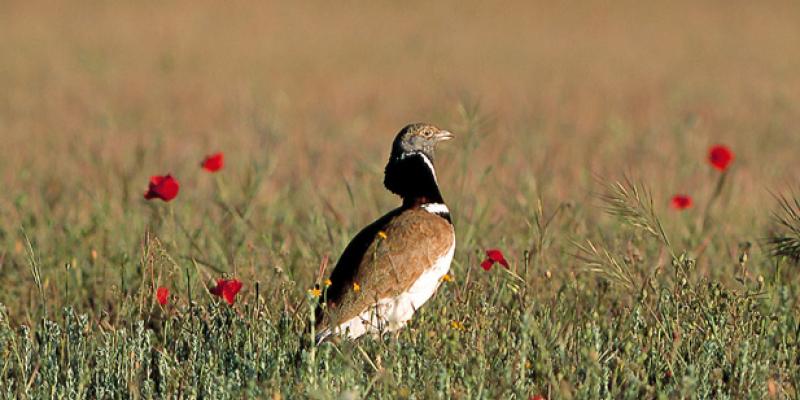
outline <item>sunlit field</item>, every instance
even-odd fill
[[[508,2],[357,2],[263,3],[187,1],[73,2],[4,1],[0,11],[0,398],[437,398],[558,399],[581,398],[800,398],[800,265],[800,5],[796,2]],[[383,172],[394,136],[406,123],[428,121],[457,135],[436,151],[438,182],[452,214],[457,244],[452,269],[437,293],[399,334],[311,345],[313,311],[332,266],[355,233],[400,203],[383,185]],[[171,175],[179,190],[151,187],[151,177]],[[222,166],[206,157],[222,152]]]

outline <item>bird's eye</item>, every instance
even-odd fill
[[[433,136],[433,132],[430,130],[424,130],[423,132],[422,130],[422,135],[426,138],[431,138]]]

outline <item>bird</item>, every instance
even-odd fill
[[[401,205],[382,216],[361,230],[344,249],[327,281],[327,286],[315,312],[315,340],[319,344],[333,337],[344,336],[355,340],[365,334],[378,335],[397,331],[404,327],[418,309],[432,297],[449,271],[455,249],[455,233],[450,213],[440,191],[434,166],[434,155],[437,144],[455,138],[452,133],[427,123],[413,123],[402,128],[393,141],[389,158],[384,171],[384,187],[402,199]]]

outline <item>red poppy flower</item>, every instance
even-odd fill
[[[733,152],[725,145],[714,145],[709,151],[709,161],[713,167],[721,171],[725,171],[733,160],[734,158]]]
[[[505,267],[509,269],[509,264],[500,250],[496,249],[490,249],[486,251],[486,259],[481,263],[481,267],[486,271],[490,270],[495,263],[499,263]]]
[[[168,301],[169,293],[169,289],[165,287],[159,287],[156,291],[156,298],[158,302],[161,306],[163,306],[167,305]]]
[[[230,305],[233,305],[235,301],[235,297],[242,287],[243,285],[241,282],[235,279],[228,280],[224,279],[217,279],[217,286],[209,290],[211,294],[221,297]]]
[[[678,210],[684,210],[692,207],[693,203],[693,199],[688,195],[679,194],[672,197],[671,204],[672,208]]]
[[[148,191],[144,195],[145,199],[151,200],[157,198],[167,202],[172,200],[177,196],[179,189],[179,184],[169,173],[165,176],[152,176],[150,179]]]
[[[534,395],[529,398],[529,400],[546,400],[546,398],[544,396],[540,395]]]
[[[224,167],[224,156],[222,152],[219,152],[212,155],[207,156],[204,160],[201,165],[202,168],[209,172],[216,172]]]

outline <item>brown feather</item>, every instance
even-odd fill
[[[378,230],[372,229],[375,233],[372,241],[354,270],[348,271],[349,279],[342,277],[328,290],[327,309],[318,321],[317,328],[324,329],[350,319],[367,310],[379,300],[396,296],[407,290],[417,279],[441,257],[447,253],[454,240],[453,226],[445,219],[415,206],[403,211],[391,218]],[[339,275],[336,270],[347,267],[338,265],[332,275]],[[386,234],[385,240],[377,234],[381,230]],[[359,292],[354,290],[353,283],[357,283],[360,288]]]

